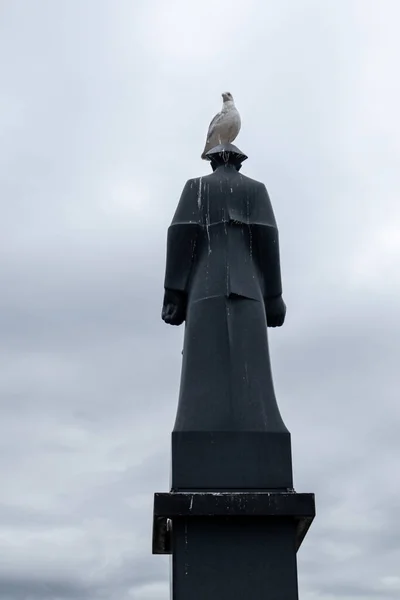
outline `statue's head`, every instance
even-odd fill
[[[206,157],[210,162],[213,170],[215,171],[218,167],[226,165],[232,165],[239,171],[242,165],[242,162],[248,158],[245,154],[240,151],[237,147],[232,144],[222,144],[213,148],[207,152]]]

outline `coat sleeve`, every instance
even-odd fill
[[[277,225],[268,193],[264,185],[262,183],[257,191],[257,198],[256,202],[257,210],[257,215],[253,222],[253,248],[259,271],[263,284],[263,291],[265,299],[273,298],[282,294],[282,288],[280,262],[279,241],[279,235]]]
[[[165,273],[164,288],[187,293],[196,252],[196,245],[199,229],[199,210],[197,201],[198,187],[195,180],[189,180],[186,184],[184,188],[167,235],[166,269]]]

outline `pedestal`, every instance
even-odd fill
[[[291,492],[172,492],[154,495],[153,554],[173,554],[172,577],[173,600],[258,600],[298,600],[296,553],[315,515],[314,494],[299,494]]]

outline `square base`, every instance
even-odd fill
[[[296,527],[294,521],[288,518],[279,521],[264,517],[253,519],[251,517],[229,518],[209,518],[183,519],[174,524],[172,539],[173,548],[172,577],[173,600],[247,600],[251,598],[255,600],[298,600],[297,564],[296,559]]]

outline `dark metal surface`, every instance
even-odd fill
[[[268,344],[268,327],[283,326],[287,309],[282,297],[278,228],[265,185],[239,173],[246,155],[233,145],[215,147],[207,155],[214,173],[187,181],[168,232],[162,320],[171,325],[185,324],[184,344],[178,409],[172,436],[172,467],[171,492],[154,494],[153,554],[172,554],[172,600],[243,600],[249,598],[268,600],[298,600],[296,554],[315,515],[314,494],[297,494],[293,489],[291,439],[280,413],[275,395]]]
[[[210,175],[190,180],[186,183],[168,232],[163,317],[167,323],[178,325],[185,321],[185,332],[179,402],[173,434],[172,459],[172,486],[174,490],[196,489],[287,488],[292,486],[292,473],[290,435],[282,419],[276,400],[270,362],[267,328],[283,325],[286,309],[282,296],[278,230],[273,210],[265,185],[239,173],[236,166],[245,156],[238,148],[228,146],[210,150],[215,170]]]
[[[293,492],[249,492],[221,493],[213,492],[155,493],[154,498],[153,546],[153,554],[168,554],[172,552],[170,540],[173,522],[183,518],[217,518],[232,517],[241,518],[245,517],[258,518],[267,517],[271,519],[293,519],[296,523],[296,551],[299,548],[315,516],[315,499],[314,494],[306,493],[297,493]]]
[[[315,501],[314,494],[290,492],[238,492],[234,493],[226,492],[222,493],[210,492],[181,492],[179,493],[156,493],[154,497],[154,516],[160,517],[221,516],[269,516],[274,517],[285,516],[315,516]]]

